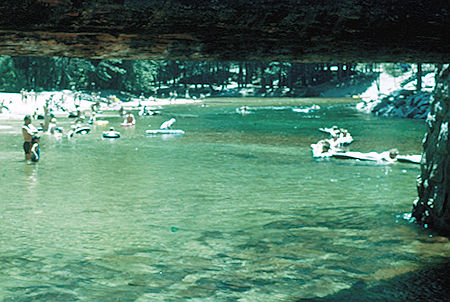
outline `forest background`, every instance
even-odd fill
[[[368,64],[346,63],[293,63],[271,62],[197,62],[134,60],[103,60],[51,57],[0,56],[0,90],[6,92],[18,92],[22,90],[51,91],[68,89],[82,91],[111,91],[132,97],[139,95],[163,97],[174,93],[180,97],[191,96],[277,96],[306,97],[323,96],[322,92],[333,87],[346,86],[359,86],[373,82],[382,69],[395,74],[405,72],[412,68],[410,64]]]

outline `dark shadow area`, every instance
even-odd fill
[[[335,294],[320,298],[309,298],[296,300],[297,302],[306,301],[344,301],[348,302],[371,301],[441,301],[448,301],[450,294],[450,277],[449,273],[450,269],[450,261],[446,258],[443,263],[431,265],[426,268],[404,274],[391,279],[382,281],[377,285],[370,287],[363,280],[356,283],[350,288],[339,292]]]

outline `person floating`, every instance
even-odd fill
[[[389,162],[389,163],[397,161],[397,158],[399,154],[399,151],[395,148],[394,148],[387,151],[381,153],[380,156],[380,161],[382,161]]]
[[[331,145],[329,140],[321,140],[315,144],[311,144],[312,151],[313,153],[313,157],[331,157],[334,152],[335,151],[331,149]]]
[[[176,119],[174,118],[172,118],[167,121],[163,122],[160,127],[160,129],[165,130],[171,129],[171,127],[176,121]]]
[[[103,133],[103,137],[106,138],[120,138],[120,132],[116,131],[115,131],[114,127],[110,127],[109,131],[104,131]]]
[[[334,126],[330,128],[319,128],[319,132],[320,131],[330,134],[330,143],[333,145],[341,147],[351,144],[353,141],[353,139],[347,129],[339,128],[338,126]]]
[[[246,105],[242,106],[241,107],[236,109],[236,112],[240,114],[244,115],[248,113],[250,113],[250,107],[249,107]]]
[[[71,129],[67,134],[67,138],[70,138],[74,136],[75,134],[84,135],[88,134],[90,132],[91,128],[87,126],[82,126],[81,124],[71,125]]]

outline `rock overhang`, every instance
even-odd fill
[[[450,22],[448,1],[402,0],[395,1],[381,0],[377,1],[343,0],[338,2],[330,0],[315,1],[309,0],[227,0],[223,1],[209,0],[188,1],[184,0],[149,1],[135,0],[101,0],[97,1],[69,0],[17,0],[0,3],[0,55],[58,56],[92,58],[151,59],[164,60],[247,61],[334,62],[448,62],[450,50]]]

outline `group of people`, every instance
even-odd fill
[[[29,163],[34,162],[38,162],[40,158],[40,150],[39,143],[40,141],[39,130],[32,125],[32,116],[26,115],[24,118],[24,123],[22,127],[22,132],[24,140],[23,149],[25,153],[25,160]],[[76,124],[72,126],[72,130],[68,132],[68,137],[71,137],[75,134],[87,134],[91,127],[84,126],[76,121]],[[56,120],[54,116],[51,116],[46,130],[45,128],[40,129],[50,134],[56,133],[57,129],[61,129],[56,127]],[[122,126],[126,125],[131,126],[136,124],[136,120],[131,111],[127,111],[123,121]],[[112,127],[110,127],[109,131],[105,131],[103,135],[104,137],[113,138],[119,138],[121,134]],[[161,124],[160,129],[167,130],[176,122],[176,118],[171,118]]]
[[[385,162],[391,163],[396,161],[399,153],[397,149],[391,149],[381,153],[373,152],[365,153],[353,151],[349,151],[348,145],[354,141],[348,130],[334,126],[330,128],[320,128],[319,130],[330,134],[330,138],[321,140],[315,144],[311,145],[313,156],[322,158],[327,157],[333,157],[345,159],[354,159],[370,161]]]
[[[336,126],[329,128],[319,128],[320,131],[327,133],[331,136],[327,139],[320,140],[317,144],[310,145],[313,149],[313,157],[324,157],[331,156],[335,152],[342,152],[346,151],[347,146],[353,142],[353,139],[347,129],[340,128]]]

